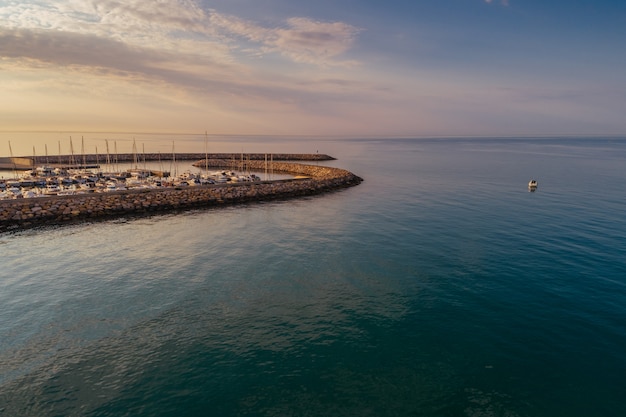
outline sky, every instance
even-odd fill
[[[145,132],[207,132],[211,135],[443,136],[626,135],[626,3],[622,0],[405,0],[150,0],[0,0],[0,131]]]

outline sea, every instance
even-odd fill
[[[365,179],[359,186],[312,197],[31,229],[0,234],[0,415],[10,417],[103,416],[264,416],[585,417],[626,415],[626,137],[476,138],[285,138],[231,138],[210,151],[322,152],[337,158],[325,164],[346,169]],[[205,137],[197,136],[197,152],[204,152]],[[539,181],[534,193],[527,188],[530,179]],[[166,149],[172,138],[158,137]]]

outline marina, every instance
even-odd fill
[[[226,169],[194,173],[187,171],[175,176],[166,171],[133,169],[117,172],[104,172],[87,169],[76,169],[54,168],[46,166],[41,166],[33,170],[26,171],[13,179],[0,179],[0,200],[25,198],[46,197],[54,195],[68,195],[107,192],[138,188],[179,187],[206,185],[221,183],[250,182],[262,180],[259,176],[253,173],[240,173]]]
[[[40,168],[42,174],[14,180],[5,181],[0,202],[0,232],[56,224],[115,217],[194,208],[202,208],[309,196],[361,184],[362,179],[351,172],[338,168],[287,162],[275,162],[271,164],[272,174],[280,172],[285,179],[262,180],[255,172],[261,172],[266,166],[263,161],[248,161],[249,172],[239,173],[226,169],[205,171],[201,173],[194,173],[188,170],[179,175],[165,177],[151,176],[149,170],[132,169],[116,174],[96,175],[83,172],[73,175],[65,176],[49,168]],[[208,161],[202,160],[193,164],[208,166]]]
[[[171,159],[163,160],[160,154],[142,154],[141,157],[134,153],[115,155],[113,159],[107,156],[105,165],[99,165],[99,155],[81,155],[82,164],[76,164],[73,156],[59,156],[56,164],[35,165],[38,160],[24,157],[8,159],[20,162],[21,169],[17,169],[17,163],[13,164],[14,169],[5,177],[0,177],[0,200],[27,198],[48,197],[54,195],[69,195],[119,191],[138,188],[147,189],[163,187],[180,187],[247,182],[258,182],[262,180],[269,180],[274,171],[274,161],[308,161],[333,160],[331,156],[316,154],[280,154],[276,155],[258,154],[239,154],[237,159],[233,153],[209,154],[198,154],[194,153],[172,154]],[[193,161],[199,161],[194,164],[195,172],[188,169],[179,174],[177,161]],[[148,162],[155,164],[157,160],[160,168],[148,167]],[[171,169],[166,171],[163,167],[169,163]],[[5,157],[4,167],[10,165]],[[71,163],[63,164],[66,160]]]

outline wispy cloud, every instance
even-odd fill
[[[76,0],[58,1],[43,3],[23,2],[0,6],[0,27],[5,30],[9,29],[32,30],[50,30],[90,36],[92,40],[104,39],[138,47],[175,51],[179,54],[209,55],[227,61],[233,61],[233,52],[250,51],[255,54],[277,54],[295,62],[324,66],[354,64],[349,61],[341,61],[339,57],[351,47],[359,31],[356,27],[343,22],[321,22],[299,17],[289,19],[278,27],[265,27],[253,22],[232,16],[220,14],[217,10],[202,10],[197,3],[189,0],[160,0],[149,2],[141,0]],[[244,48],[238,44],[242,38],[248,41]],[[66,55],[72,52],[71,44],[67,44]],[[80,42],[88,38],[75,37]],[[67,41],[73,38],[67,35]],[[79,43],[77,50],[82,49]]]
[[[584,63],[569,37],[563,37],[563,46],[553,58],[541,53],[545,38],[531,28],[525,36],[503,36],[516,48],[494,49],[494,42],[473,42],[470,60],[465,42],[458,42],[458,36],[439,36],[453,29],[435,21],[440,7],[433,8],[431,29],[426,22],[416,29],[414,19],[404,19],[390,6],[363,7],[355,10],[354,21],[364,22],[364,29],[347,20],[318,18],[348,13],[344,6],[324,2],[314,7],[300,2],[291,9],[314,10],[317,14],[296,13],[272,20],[270,9],[260,18],[243,18],[236,8],[258,4],[253,0],[233,1],[228,11],[207,8],[208,0],[0,0],[0,113],[2,126],[74,126],[120,126],[142,129],[146,126],[205,130],[208,124],[218,131],[236,133],[270,133],[433,132],[485,132],[490,123],[505,131],[509,122],[532,130],[531,118],[545,114],[564,120],[555,108],[582,120],[590,114],[616,127],[625,126],[616,109],[623,109],[624,93],[614,85],[623,85],[623,74],[619,72],[619,43],[599,34],[597,58]],[[522,96],[531,84],[541,91],[556,84],[561,81],[563,90],[581,94],[548,100],[535,94]],[[467,27],[486,36],[501,32],[500,16],[487,15],[485,28]],[[510,0],[475,1],[471,13],[485,7],[505,10]],[[494,84],[517,88],[518,96],[494,92]],[[394,30],[408,33],[399,46]],[[598,85],[598,94],[582,88],[586,85]],[[387,11],[379,16],[369,14],[379,7]],[[579,50],[590,51],[593,39]],[[511,57],[511,67],[498,67]],[[519,114],[529,115],[521,123]],[[369,60],[363,66],[358,58]],[[589,103],[587,110],[578,103]]]
[[[316,101],[315,97],[337,90],[335,85],[330,85],[324,80],[317,81],[309,79],[305,82],[289,75],[257,72],[252,75],[250,70],[238,64],[232,64],[201,55],[179,54],[171,50],[157,50],[133,45],[93,35],[44,30],[6,29],[0,31],[0,56],[11,59],[14,64],[4,63],[5,67],[19,68],[24,67],[51,70],[60,68],[67,77],[74,73],[81,73],[91,77],[95,76],[116,77],[136,84],[141,83],[155,87],[163,83],[185,89],[197,97],[216,97],[224,95],[256,100],[260,102],[270,100],[295,104]],[[344,88],[354,87],[355,83],[343,79]]]
[[[338,117],[349,108],[345,103],[377,101],[367,97],[371,88],[368,82],[346,77],[345,69],[355,63],[342,58],[356,40],[359,30],[344,22],[322,22],[306,18],[288,19],[275,26],[265,25],[212,10],[202,10],[197,3],[189,1],[162,0],[158,2],[104,0],[16,2],[0,6],[0,66],[12,82],[0,81],[0,88],[5,92],[0,107],[5,116],[26,109],[38,119],[50,121],[43,108],[16,101],[20,97],[31,97],[39,103],[51,104],[45,97],[55,97],[64,103],[63,109],[57,109],[52,113],[64,112],[63,120],[80,118],[81,112],[90,114],[89,118],[104,120],[106,110],[117,118],[129,118],[121,109],[126,108],[144,123],[149,114],[161,114],[168,104],[174,110],[163,121],[179,118],[186,114],[202,123],[202,117],[221,123],[226,120],[242,129],[245,123],[255,126],[273,123],[275,127],[263,126],[267,130],[279,127],[272,120],[279,115],[290,114],[293,121],[322,127],[319,117]],[[289,71],[290,65],[298,65],[298,71]],[[258,56],[272,58],[259,61]]]
[[[67,67],[83,67],[83,71],[107,71],[121,75],[125,73],[144,74],[149,77],[159,75],[157,70],[174,66],[175,62],[179,73],[192,72],[200,65],[205,74],[209,75],[220,69],[231,69],[228,64],[207,54],[192,56],[167,49],[158,49],[139,46],[113,39],[86,33],[77,33],[37,29],[0,29],[0,56],[25,61],[38,61],[43,64]]]
[[[499,3],[503,6],[509,6],[509,0],[501,0],[497,3]],[[491,4],[495,2],[492,0],[484,0],[486,3]]]
[[[72,86],[67,92],[73,91],[81,76],[93,83],[98,77],[106,78],[106,84],[115,79],[122,85],[134,85],[131,90],[141,95],[135,87],[143,85],[148,90],[160,89],[162,97],[180,102],[183,95],[191,102],[213,101],[225,106],[242,104],[247,100],[262,106],[280,108],[285,106],[306,107],[321,101],[323,96],[334,93],[327,83],[294,78],[284,73],[290,62],[313,69],[310,74],[321,68],[343,67],[355,64],[340,58],[354,42],[359,30],[347,23],[314,21],[306,18],[292,18],[275,27],[263,26],[251,21],[219,13],[214,10],[202,10],[197,3],[189,0],[160,0],[153,2],[138,0],[55,0],[46,2],[16,2],[0,6],[0,64],[15,74],[34,69],[44,70],[50,80],[47,88],[54,89],[64,77]],[[277,72],[262,66],[249,66],[245,54],[256,56],[272,55],[283,60],[281,71]],[[101,98],[109,100],[105,90],[94,89],[91,94],[103,94]],[[30,79],[23,85],[34,85]],[[38,88],[44,88],[45,84],[37,83]]]
[[[355,61],[338,61],[334,59],[346,52],[352,45],[360,29],[343,22],[322,22],[304,18],[291,18],[287,20],[285,27],[273,28],[266,28],[242,19],[213,12],[211,16],[211,22],[217,27],[225,30],[230,33],[247,39],[262,45],[262,51],[266,53],[277,52],[297,62],[328,66],[329,65],[354,65]]]
[[[183,0],[159,0],[148,2],[133,0],[124,1],[108,0],[54,0],[43,3],[34,1],[15,2],[0,8],[0,23],[6,27],[13,27],[62,30],[73,32],[89,32],[101,36],[124,36],[142,34],[150,34],[146,29],[154,29],[158,35],[176,30],[191,31],[201,28],[201,24],[205,17],[203,12],[195,3]]]

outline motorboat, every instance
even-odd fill
[[[528,184],[528,187],[530,191],[535,191],[537,188],[538,184],[536,180],[532,179],[531,179]]]

